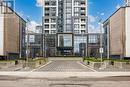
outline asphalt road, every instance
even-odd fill
[[[78,78],[74,77],[68,78],[60,78],[62,79],[54,78],[24,78],[16,77],[4,76],[0,76],[0,87],[130,87],[130,77],[114,77],[98,78]]]

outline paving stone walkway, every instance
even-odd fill
[[[88,69],[90,68],[85,67],[78,62],[80,61],[72,60],[55,60],[53,61],[49,64],[48,65],[37,70],[38,71],[51,72],[90,72],[91,71],[92,73],[92,70]]]

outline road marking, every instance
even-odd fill
[[[95,72],[99,72],[97,71],[96,70],[89,67],[83,64],[78,61],[77,62],[77,63],[86,68],[86,67],[91,70]]]
[[[53,62],[51,61],[49,61],[49,62],[37,68],[32,70],[31,72],[33,72],[42,68],[46,66],[51,63]]]

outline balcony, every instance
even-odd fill
[[[46,1],[45,4],[45,6],[49,6],[50,5],[49,1]]]
[[[49,16],[49,13],[45,13],[45,16]]]
[[[45,19],[45,23],[49,23],[49,19]]]
[[[85,13],[81,13],[81,16],[86,16]]]
[[[81,19],[81,23],[85,23],[85,19]]]
[[[85,1],[81,1],[81,6],[86,6],[86,5]]]

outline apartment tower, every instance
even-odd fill
[[[45,48],[44,51],[52,52],[46,55],[51,56],[68,56],[82,55],[86,56],[87,54],[87,29],[87,0],[44,0],[44,22],[43,20],[44,28],[44,32],[45,36],[44,41],[45,44],[44,47]]]
[[[130,0],[124,0],[126,1],[126,5],[129,6],[130,6]]]

